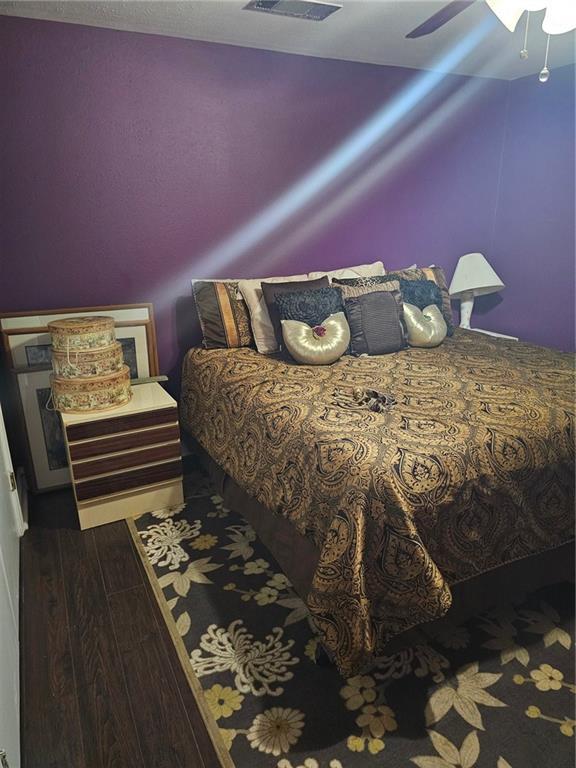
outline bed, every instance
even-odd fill
[[[343,357],[332,366],[300,366],[274,355],[264,356],[251,349],[190,350],[184,361],[181,401],[181,422],[232,484],[259,509],[254,525],[304,597],[324,645],[344,676],[366,669],[400,633],[445,615],[459,586],[507,565],[530,563],[529,558],[559,550],[573,539],[574,483],[574,356],[543,348],[459,329],[437,349],[410,349],[380,357]]]

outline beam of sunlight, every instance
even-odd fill
[[[419,76],[388,104],[384,106],[305,176],[259,214],[225,241],[205,255],[196,266],[201,275],[204,259],[214,273],[267,237],[287,220],[310,203],[312,199],[325,190],[379,141],[404,117],[420,103],[446,77],[442,71],[427,71]],[[465,59],[495,24],[490,16],[485,22],[474,29],[441,59],[440,66],[444,69],[451,69]]]
[[[479,45],[496,23],[493,17],[489,16],[439,59],[436,69],[420,73],[389,103],[384,104],[367,122],[355,131],[308,173],[282,194],[273,202],[230,236],[200,257],[194,264],[194,276],[202,276],[208,269],[211,275],[215,276],[256,245],[263,241],[298,213],[304,210],[314,198],[329,189],[331,185],[340,180],[406,117],[422,103],[446,78],[445,72],[454,69]],[[183,275],[163,284],[155,299],[157,311],[163,311],[173,299],[174,293],[181,284]]]
[[[364,171],[352,182],[301,225],[266,252],[265,260],[273,262],[294,251],[348,209],[355,205],[377,185],[392,181],[394,172],[405,160],[412,159],[454,119],[491,81],[487,76],[471,78],[408,133],[389,151],[377,162]],[[510,57],[506,51],[499,60],[501,64]],[[490,71],[494,71],[494,62],[491,62]]]

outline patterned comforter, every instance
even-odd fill
[[[307,604],[315,623],[343,675],[351,675],[368,666],[395,634],[444,614],[451,604],[450,586],[503,564],[565,543],[571,538],[574,501],[574,357],[544,348],[459,330],[436,349],[412,349],[384,356],[360,358],[346,356],[330,367],[301,366],[248,349],[190,350],[184,362],[181,408],[183,425],[242,488],[273,512],[288,518],[303,535],[310,536],[321,552]]]

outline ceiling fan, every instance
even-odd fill
[[[528,35],[530,20],[530,13],[546,10],[541,28],[547,36],[544,65],[539,74],[539,80],[543,83],[547,82],[550,76],[548,61],[551,35],[559,35],[576,29],[576,2],[565,0],[485,0],[488,6],[510,32],[514,32],[521,17],[527,12],[523,47],[520,53],[520,59],[528,59]],[[405,36],[409,39],[416,39],[433,33],[476,2],[476,0],[452,0]]]
[[[543,31],[549,35],[563,34],[576,28],[576,3],[570,0],[485,0],[488,6],[512,33],[525,10],[529,12],[546,10],[542,26]],[[476,2],[476,0],[452,0],[405,36],[409,39],[416,39],[433,33]]]
[[[446,5],[406,35],[406,38],[413,39],[429,35],[437,30],[476,2],[476,0],[453,0]]]

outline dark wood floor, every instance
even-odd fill
[[[21,566],[21,628],[22,764],[24,768],[210,768],[220,765],[124,521],[79,532],[70,492],[55,492],[33,498],[29,530],[22,539]]]

